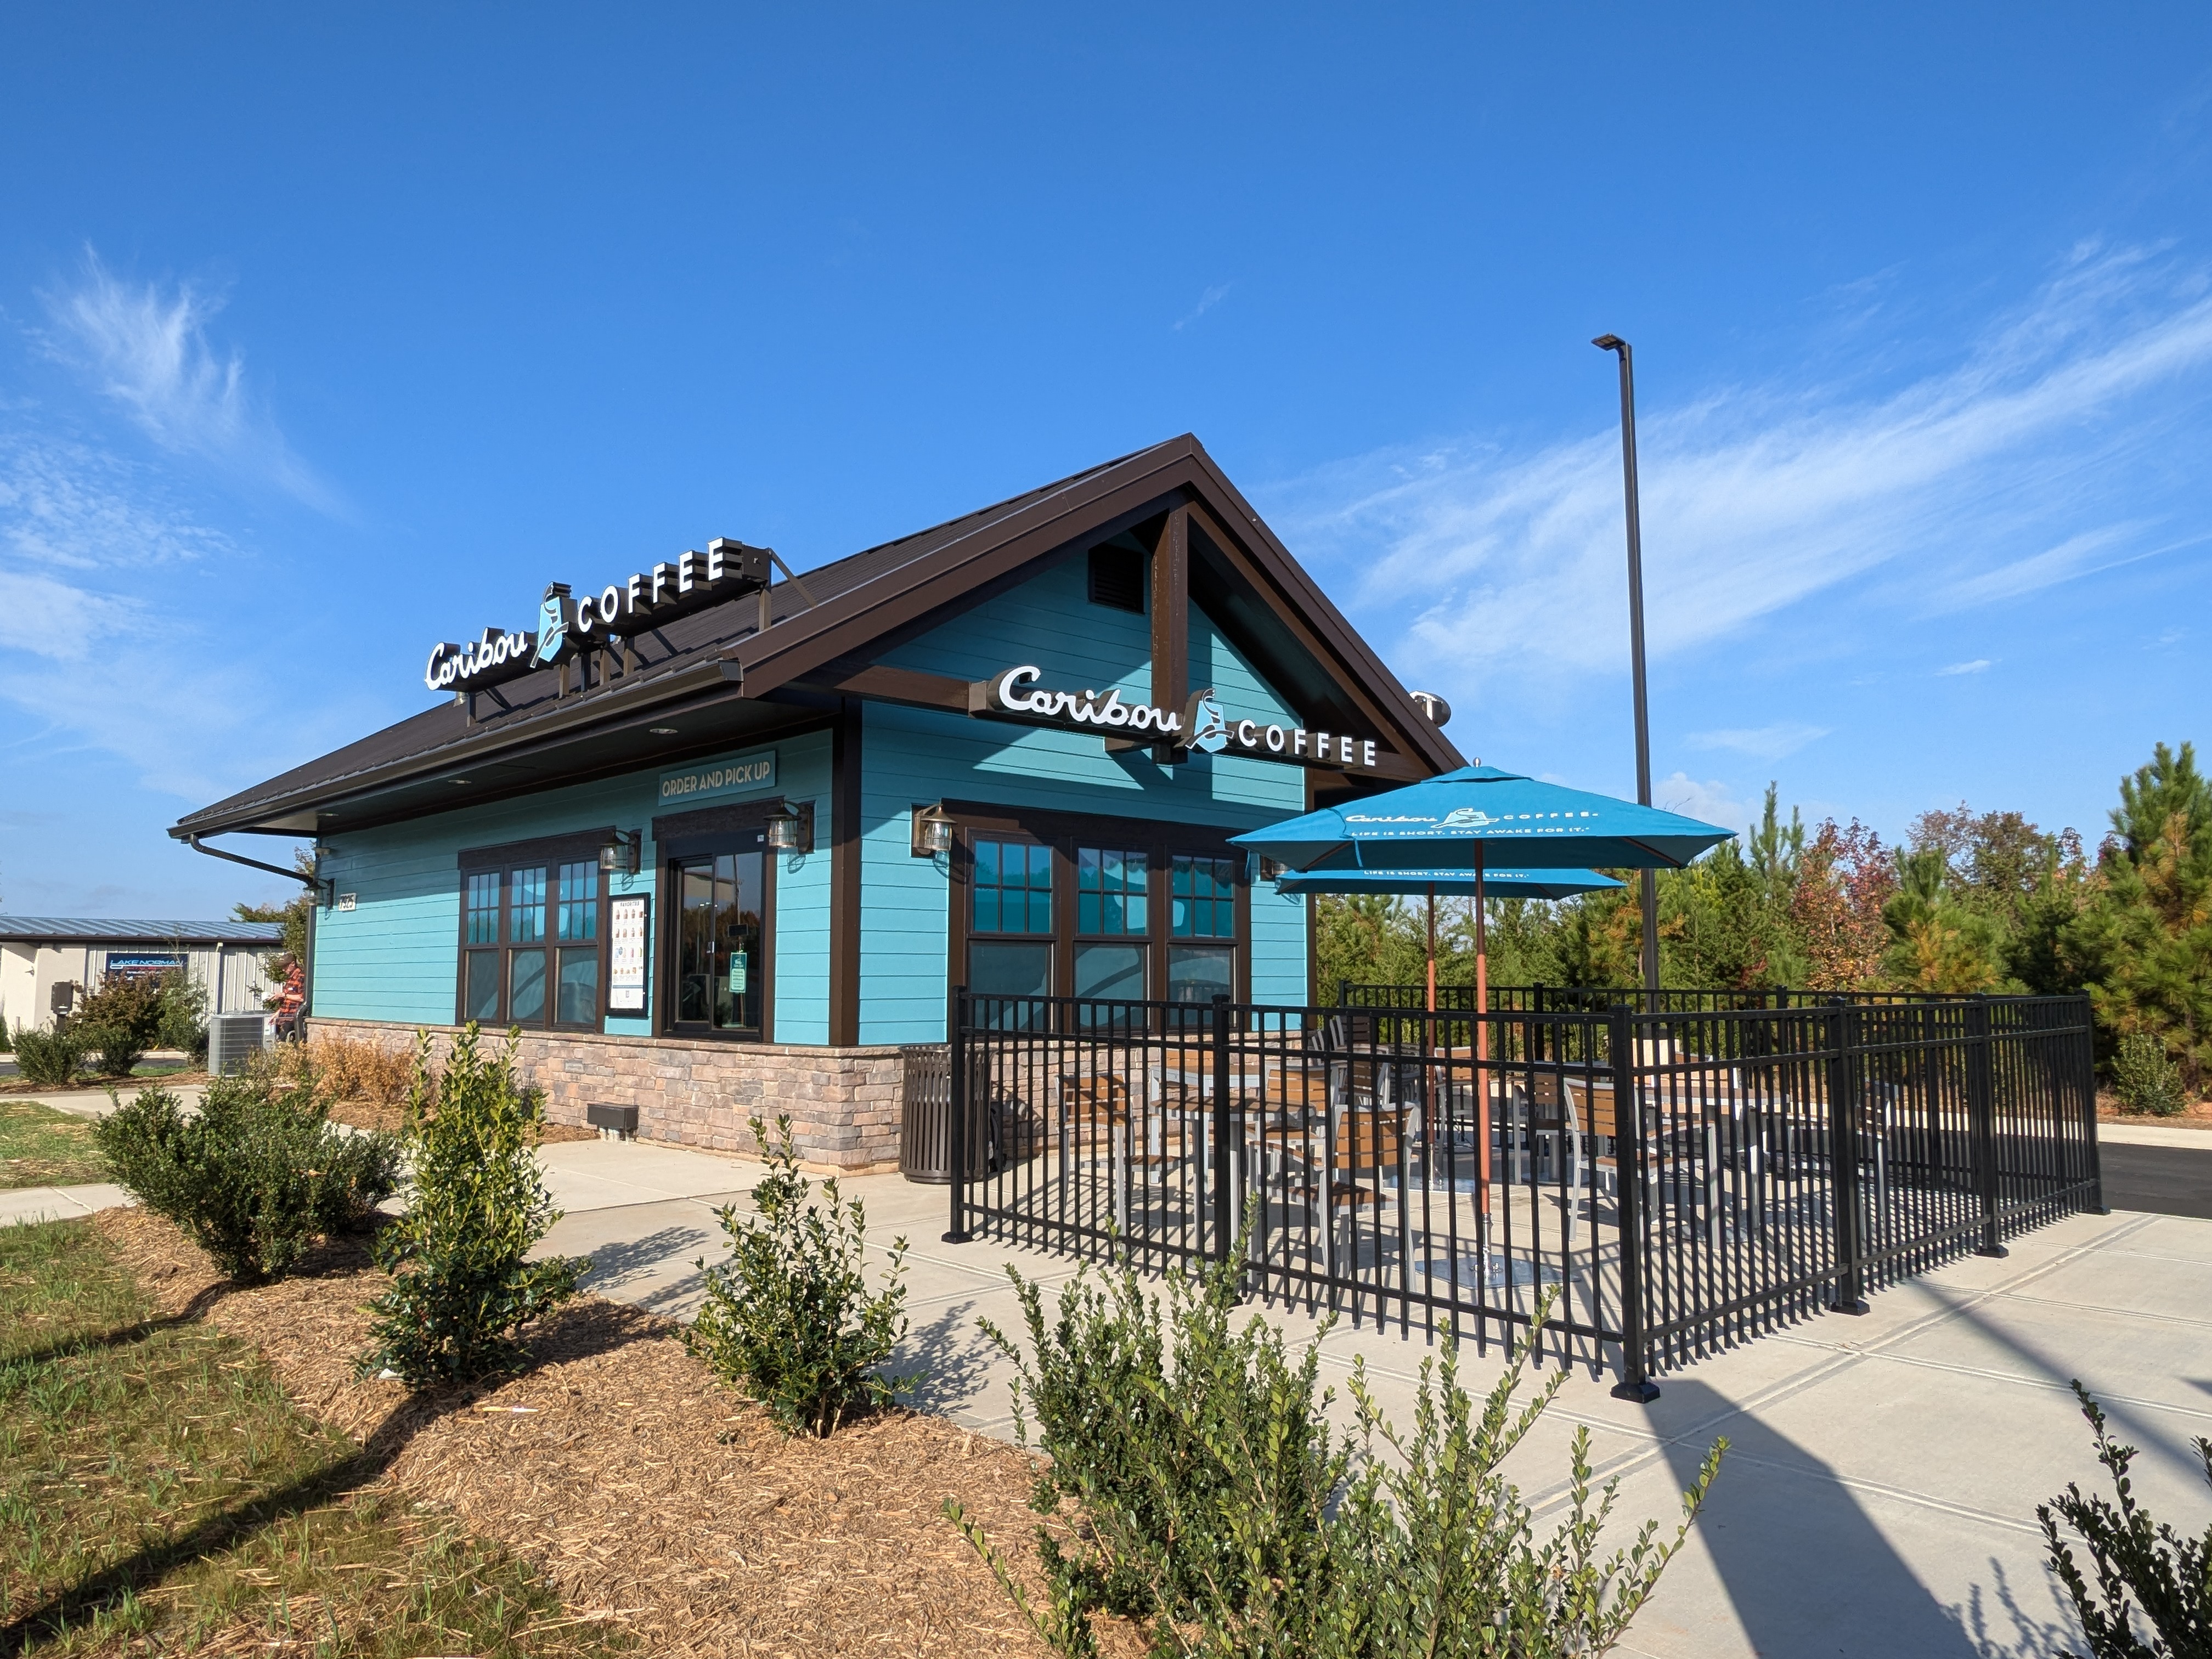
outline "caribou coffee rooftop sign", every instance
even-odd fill
[[[1008,668],[988,679],[969,684],[969,713],[1064,729],[1086,730],[1135,741],[1164,742],[1188,751],[1207,754],[1227,753],[1297,765],[1345,769],[1372,769],[1377,763],[1377,742],[1320,730],[1229,717],[1212,688],[1194,693],[1181,712],[1124,702],[1118,690],[1071,691],[1038,689],[1042,668],[1028,665]]]
[[[480,638],[460,644],[441,642],[429,653],[424,680],[431,690],[476,690],[565,662],[582,652],[651,629],[706,607],[757,592],[769,585],[771,551],[719,538],[703,552],[691,551],[578,599],[567,583],[550,583],[542,597],[534,632],[487,628]]]

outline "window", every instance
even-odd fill
[[[1055,995],[1091,1001],[1210,1000],[1214,995],[1241,994],[1244,861],[1219,849],[1214,832],[1173,825],[1039,813],[1031,817],[963,825],[966,890],[957,898],[951,945],[955,979],[975,994],[1006,1000],[977,1012],[982,1020],[1010,1024],[1037,1018],[1041,1008],[1015,1006],[1017,1000]]]
[[[980,836],[975,841],[970,933],[979,936],[969,947],[969,988],[979,995],[995,999],[1048,996],[1054,989],[1053,863],[1051,848],[1024,841]],[[1006,1020],[1024,1026],[1030,1022],[1027,1010],[1012,1013],[1002,1006],[988,1014],[994,1022]]]
[[[1073,950],[1073,995],[1085,998],[1142,1000],[1147,995],[1147,951],[1150,864],[1142,850],[1078,847],[1076,853],[1077,889],[1076,942]]]
[[[1091,549],[1088,556],[1088,598],[1094,604],[1140,615],[1145,612],[1149,556],[1140,550],[1106,544]]]
[[[1236,861],[1231,859],[1176,855],[1171,864],[1171,942],[1168,954],[1168,997],[1174,1001],[1207,1001],[1216,995],[1235,995]]]
[[[596,1026],[599,1017],[599,884],[596,861],[560,863],[517,862],[502,869],[470,872],[464,876],[460,1017],[489,1025]]]

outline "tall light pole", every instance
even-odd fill
[[[1594,338],[1592,344],[1619,356],[1633,697],[1638,804],[1652,805],[1648,717],[1632,349],[1628,342],[1609,333]],[[1647,867],[1641,872],[1642,971],[1649,1006],[1656,1011],[1659,973],[1656,871]]]

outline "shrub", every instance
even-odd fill
[[[2075,1483],[2037,1511],[2053,1570],[2068,1591],[2089,1641],[2091,1659],[2147,1659],[2212,1652],[2212,1524],[2201,1539],[2181,1536],[2168,1524],[2156,1522],[2134,1499],[2128,1471],[2138,1449],[2112,1441],[2098,1404],[2076,1378],[2072,1385],[2092,1430],[2098,1460],[2112,1475],[2118,1503],[2083,1495]],[[2061,1518],[2086,1545],[2097,1580],[2094,1591],[2058,1529]],[[2212,1441],[2201,1437],[2191,1442],[2209,1485],[2212,1485]],[[2147,1624],[2159,1639],[2155,1647],[2142,1642],[2136,1632]]]
[[[169,1091],[150,1085],[94,1127],[94,1135],[119,1182],[150,1210],[177,1224],[204,1249],[228,1278],[250,1283],[279,1276],[292,1267],[317,1237],[359,1229],[397,1186],[399,1148],[392,1136],[346,1134],[325,1121],[311,1090],[264,1077],[227,1077],[211,1080],[198,1113],[188,1117]]]
[[[372,1303],[374,1347],[357,1362],[362,1376],[389,1372],[417,1391],[520,1368],[528,1358],[512,1334],[574,1293],[587,1260],[562,1257],[526,1261],[527,1252],[560,1217],[542,1182],[531,1143],[543,1108],[538,1091],[519,1085],[514,1073],[520,1032],[512,1033],[502,1054],[484,1054],[473,1022],[454,1041],[445,1073],[433,1091],[428,1034],[418,1034],[405,1142],[413,1173],[407,1213],[378,1237],[376,1261],[396,1277],[390,1291]]]
[[[1715,1445],[1668,1540],[1648,1522],[1628,1547],[1601,1559],[1597,1543],[1614,1505],[1615,1484],[1592,1497],[1586,1434],[1574,1440],[1571,1509],[1556,1532],[1539,1542],[1527,1507],[1498,1468],[1549,1405],[1565,1373],[1516,1407],[1531,1349],[1526,1344],[1480,1406],[1459,1384],[1453,1345],[1423,1366],[1413,1432],[1402,1436],[1382,1419],[1358,1370],[1352,1384],[1362,1430],[1356,1443],[1332,1437],[1325,1415],[1332,1396],[1317,1385],[1319,1338],[1293,1364],[1280,1334],[1258,1318],[1233,1328],[1241,1264],[1234,1259],[1197,1277],[1173,1273],[1156,1301],[1125,1262],[1102,1292],[1078,1275],[1048,1325],[1038,1286],[1012,1275],[1030,1338],[1028,1355],[994,1327],[986,1331],[1014,1359],[1017,1427],[1025,1444],[1032,1412],[1048,1457],[1032,1498],[1051,1605],[1035,1610],[994,1549],[954,1503],[945,1506],[1042,1638],[1064,1655],[1094,1653],[1091,1620],[1102,1611],[1141,1620],[1156,1654],[1307,1659],[1395,1659],[1401,1654],[1598,1655],[1613,1647],[1684,1540],[1715,1474],[1726,1442]]]
[[[82,1035],[72,1027],[45,1031],[18,1026],[12,1041],[20,1074],[25,1080],[41,1087],[66,1087],[79,1080],[88,1048]]]
[[[71,1022],[96,1057],[97,1070],[108,1076],[127,1077],[149,1048],[156,1045],[165,1018],[161,981],[149,977],[112,975],[79,1004]]]
[[[811,1183],[799,1171],[787,1116],[777,1120],[781,1147],[771,1148],[763,1123],[751,1121],[756,1141],[771,1171],[752,1192],[759,1218],[743,1218],[730,1206],[718,1214],[731,1243],[727,1261],[705,1269],[705,1300],[686,1341],[717,1373],[760,1401],[786,1432],[827,1437],[841,1425],[889,1404],[917,1377],[886,1376],[880,1370],[905,1331],[902,1237],[895,1243],[883,1289],[871,1293],[865,1277],[865,1215],[860,1201],[842,1202],[835,1177],[823,1182],[825,1206],[810,1200]]]
[[[305,1045],[304,1060],[319,1073],[329,1098],[335,1100],[362,1099],[384,1105],[398,1105],[408,1097],[412,1073],[411,1060],[404,1054],[362,1039],[319,1035]]]
[[[174,971],[162,975],[158,984],[160,1012],[155,1046],[179,1050],[204,1064],[209,1046],[207,988],[184,971]]]
[[[2118,1038],[2113,1064],[2114,1090],[2124,1110],[2161,1116],[2179,1115],[2185,1103],[2181,1070],[2168,1059],[2164,1039],[2151,1034],[2130,1034]]]

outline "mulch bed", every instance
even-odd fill
[[[823,1441],[788,1439],[685,1352],[672,1322],[584,1295],[526,1334],[537,1364],[501,1385],[411,1400],[398,1383],[356,1380],[351,1367],[368,1334],[363,1304],[387,1282],[356,1242],[334,1243],[300,1275],[262,1288],[226,1289],[202,1253],[172,1225],[137,1209],[101,1212],[94,1223],[167,1313],[188,1311],[259,1349],[295,1403],[388,1460],[382,1477],[414,1498],[448,1508],[473,1534],[504,1544],[540,1568],[575,1616],[619,1620],[650,1653],[677,1655],[1034,1655],[1046,1651],[939,1506],[957,1497],[1027,1577],[1033,1573],[1030,1458],[1020,1450],[917,1413],[890,1412]]]
[[[2212,1130],[2212,1098],[2186,1105],[2180,1113],[2168,1117],[2124,1111],[2114,1096],[2101,1091],[2097,1097],[2097,1116],[2100,1122],[2107,1122]]]

